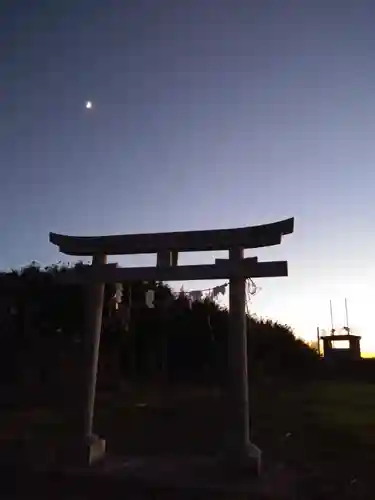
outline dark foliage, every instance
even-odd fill
[[[130,287],[124,284],[124,312],[115,312],[112,298],[115,291],[114,286],[106,286],[100,365],[102,382],[115,384],[122,380],[157,380],[170,383],[203,384],[224,384],[226,375],[228,330],[228,311],[210,300],[196,301],[191,306],[183,293],[176,299],[168,287],[160,283],[147,284],[135,283]],[[57,278],[66,271],[66,266],[58,265],[42,269],[34,263],[18,271],[0,274],[0,329],[1,341],[0,364],[2,385],[9,388],[10,394],[16,384],[35,394],[36,388],[43,387],[48,391],[71,378],[73,384],[78,375],[74,368],[78,363],[79,351],[83,335],[85,295],[83,286],[61,284]],[[318,365],[318,358],[315,352],[295,336],[289,327],[272,322],[248,318],[248,344],[249,370],[252,374],[291,377],[310,376]],[[155,290],[155,309],[149,309],[145,303],[145,291],[151,287]]]

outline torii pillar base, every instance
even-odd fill
[[[250,476],[259,477],[261,473],[262,457],[262,452],[255,444],[248,442],[246,446],[238,447],[232,447],[228,444],[224,454],[221,458],[220,461],[230,475],[238,475],[239,477],[246,476]]]
[[[82,460],[84,464],[89,465],[93,465],[101,461],[105,458],[106,454],[106,441],[103,439],[95,435],[93,435],[83,443],[83,447]]]
[[[68,443],[64,443],[63,447],[60,451],[58,461],[60,465],[64,469],[87,469],[85,468],[101,463],[106,457],[106,441],[95,435],[94,435],[89,438],[83,439],[78,437],[74,438]]]

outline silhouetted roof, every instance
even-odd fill
[[[163,233],[133,234],[102,236],[72,236],[50,233],[50,242],[58,246],[61,252],[70,255],[82,256],[100,254],[112,255],[156,253],[163,250],[186,251],[212,251],[225,250],[235,246],[241,246],[245,248],[254,248],[277,245],[281,243],[282,236],[293,233],[294,229],[294,218],[290,218],[273,223],[236,229],[227,229],[173,232]]]
[[[341,335],[329,335],[321,336],[321,339],[340,340],[349,340],[350,338],[354,338],[361,339],[361,336],[350,334],[343,334]]]

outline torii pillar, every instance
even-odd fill
[[[81,444],[80,449],[84,452],[83,462],[91,464],[95,462],[105,454],[106,445],[105,440],[100,438],[93,433],[93,425],[96,390],[97,375],[102,324],[102,316],[104,301],[104,296],[105,282],[96,282],[88,285],[86,293],[85,316],[85,326],[83,342],[83,378],[82,397],[83,407],[82,411],[83,419],[83,427],[84,443]],[[107,256],[103,254],[93,255],[92,266],[93,270],[99,266],[107,264]]]
[[[230,406],[228,409],[231,416],[231,424],[228,430],[227,455],[235,465],[246,466],[251,465],[259,475],[261,466],[261,451],[250,440],[250,426],[249,403],[247,345],[246,306],[246,278],[239,273],[235,276],[231,276],[229,282],[229,321],[228,344],[229,386],[228,402]],[[244,248],[237,246],[229,250],[229,261],[239,267],[244,258]]]

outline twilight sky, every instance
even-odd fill
[[[262,289],[251,305],[254,312],[291,324],[298,335],[313,339],[317,325],[329,329],[329,299],[333,299],[335,324],[344,325],[344,297],[348,297],[350,326],[363,337],[363,351],[375,351],[375,337],[371,312],[375,286],[374,248],[375,124],[375,3],[371,0],[107,0],[25,1],[3,1],[0,7],[0,230],[0,268],[18,267],[34,260],[46,264],[64,259],[47,240],[49,231],[81,235],[236,227],[264,223],[295,216],[295,233],[285,238],[281,246],[257,252],[260,259],[289,260],[289,278],[257,280]],[[213,255],[186,255],[181,262],[212,262]],[[153,263],[147,256],[120,260],[124,263]],[[187,291],[211,284],[188,282]],[[95,109],[86,111],[84,103],[92,99]]]

